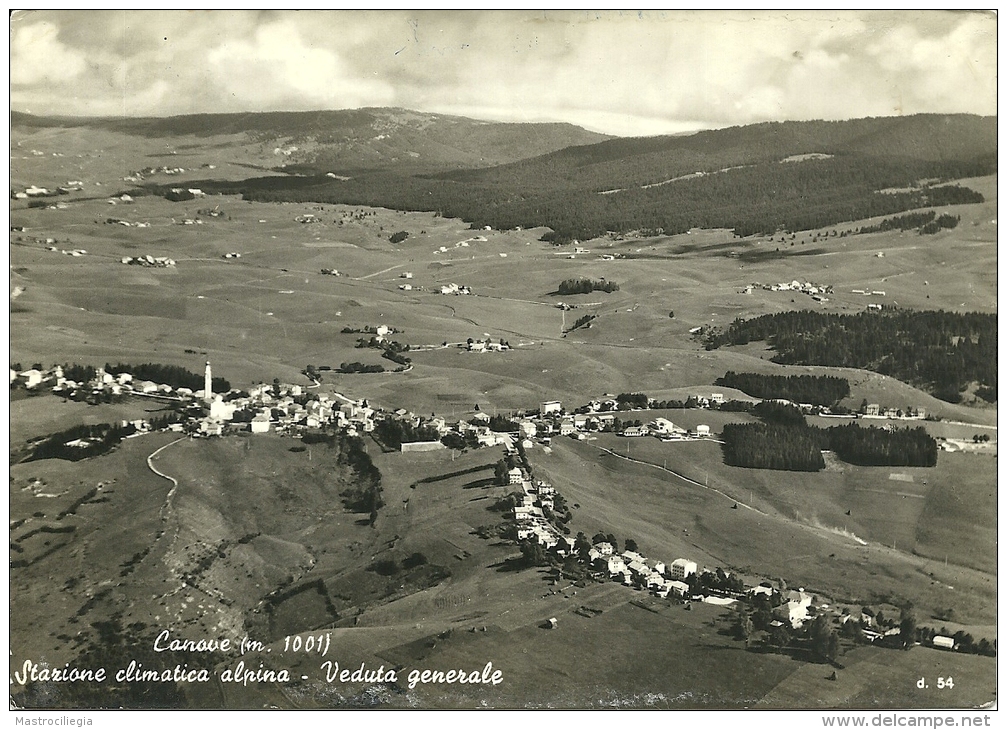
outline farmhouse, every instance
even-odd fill
[[[689,588],[688,584],[679,580],[666,581],[666,586],[671,590],[669,591],[681,597],[685,595],[689,592]]]
[[[793,628],[800,628],[808,617],[813,598],[811,594],[807,593],[802,589],[788,592],[787,603],[779,607],[776,612],[782,620],[788,621]]]
[[[260,413],[251,420],[250,425],[250,431],[253,433],[266,433],[269,431],[270,419],[269,415],[265,413]]]
[[[20,375],[26,388],[33,388],[41,384],[43,377],[42,372],[37,369],[32,369],[21,372]]]
[[[594,549],[598,551],[600,555],[605,556],[609,556],[613,554],[614,550],[613,545],[607,541],[605,542],[599,542],[594,545]]]
[[[200,422],[200,432],[201,432],[208,436],[221,436],[223,432],[223,425],[220,421],[210,420],[205,420]]]
[[[673,432],[674,425],[671,421],[665,418],[659,417],[653,421],[652,426],[653,430],[660,434],[669,434]]]

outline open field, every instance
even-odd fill
[[[847,464],[832,456],[827,461],[827,469],[816,473],[742,469],[724,464],[719,444],[712,441],[662,443],[654,438],[630,439],[601,434],[588,444],[670,469],[690,479],[718,489],[740,503],[784,515],[789,519],[897,548],[933,556],[942,551],[927,527],[940,511],[945,539],[957,534],[953,548],[942,552],[951,562],[995,572],[996,498],[996,459],[988,455],[940,452],[937,467],[864,467]],[[936,500],[956,508],[948,512],[932,506]],[[920,545],[921,531],[926,534],[925,542]],[[667,417],[676,418],[674,410]]]
[[[656,240],[588,243],[592,252],[570,259],[536,240],[541,231],[473,232],[458,222],[425,214],[382,211],[338,225],[343,215],[359,209],[330,205],[248,203],[223,196],[180,203],[144,196],[131,205],[108,206],[103,200],[72,203],[67,210],[17,209],[11,222],[28,228],[12,248],[13,281],[24,288],[12,332],[12,357],[67,351],[79,357],[115,346],[119,352],[185,361],[184,348],[204,350],[243,379],[271,378],[280,368],[289,379],[308,361],[343,358],[355,340],[337,336],[341,327],[392,322],[406,332],[403,340],[415,345],[462,341],[472,335],[535,342],[536,357],[504,356],[507,370],[516,378],[562,389],[556,378],[539,378],[553,361],[590,358],[592,351],[622,373],[621,381],[654,390],[708,383],[727,369],[776,370],[775,366],[725,351],[702,353],[689,339],[688,328],[801,306],[833,311],[861,311],[866,298],[842,292],[847,288],[885,289],[885,300],[917,307],[995,311],[994,247],[991,225],[993,202],[961,207],[962,225],[934,237],[889,233],[829,239],[822,254],[754,264],[712,254],[724,243],[739,252],[768,244],[754,239],[732,240],[729,233],[689,234]],[[992,423],[990,411],[949,406],[880,376],[859,374],[850,400],[904,406],[907,399],[950,418]],[[792,292],[737,293],[746,284],[789,278],[832,284],[837,292],[826,305]],[[620,291],[567,297],[549,296],[563,278],[605,276],[620,282]],[[600,315],[591,326],[561,337],[563,313],[552,306],[562,299],[579,307],[566,315],[568,324],[583,312]],[[146,269],[118,264],[120,256],[146,254],[176,258],[176,269]],[[27,241],[55,237],[58,249],[86,248],[88,255],[70,259]],[[451,281],[471,285],[474,296],[443,296],[427,290]],[[94,222],[109,216],[151,224],[143,230]],[[203,217],[203,226],[177,224],[217,206],[228,218]],[[600,252],[629,256],[661,253],[669,258],[597,260]],[[582,394],[596,389],[588,369],[575,385]],[[386,239],[394,229],[413,232],[403,244],[391,245]],[[496,369],[491,357],[476,358],[465,369]],[[413,272],[412,292],[397,289],[403,272]],[[302,225],[293,220],[308,212],[320,222]],[[337,268],[345,277],[321,276],[320,268]],[[37,335],[30,344],[18,334],[28,327]],[[257,370],[246,361],[251,352],[264,364]],[[242,259],[221,259],[230,251],[242,252]],[[601,371],[597,382],[607,381],[611,373]],[[922,273],[936,269],[932,282]],[[807,272],[795,265],[808,260]],[[873,255],[887,249],[884,260]]]
[[[836,682],[824,681],[830,672],[820,665],[808,664],[801,667],[763,698],[755,707],[780,709],[809,704],[824,708],[855,709],[981,707],[997,701],[997,686],[990,674],[985,658],[962,655],[917,646],[909,652],[887,651],[873,651],[867,648],[856,649],[844,656],[845,670],[838,672]],[[938,689],[937,677],[953,679],[954,687]],[[925,677],[926,688],[918,688],[916,682]],[[816,698],[812,703],[807,703],[808,696]]]
[[[923,611],[931,612],[953,605],[957,616],[963,611],[970,617],[966,623],[989,624],[996,606],[996,578],[988,573],[911,555],[875,540],[865,543],[822,519],[814,520],[787,507],[787,498],[798,493],[797,475],[766,471],[762,485],[749,479],[743,484],[756,492],[755,510],[747,509],[749,490],[735,481],[733,486],[711,473],[709,489],[701,473],[695,485],[660,470],[663,458],[656,461],[658,468],[597,451],[602,439],[591,443],[555,439],[550,455],[533,451],[532,460],[575,508],[574,524],[590,536],[597,531],[614,532],[618,539],[634,538],[644,554],[667,562],[685,556],[702,564],[735,569],[757,579],[785,577],[788,583],[830,596],[832,603],[870,603],[877,597],[891,595],[910,600]],[[681,465],[684,458],[718,446],[712,443],[662,444],[654,439],[629,439],[609,437],[613,445],[631,443],[630,455],[636,459],[648,441],[668,455],[668,468],[687,474]],[[903,499],[893,494],[887,504],[913,503],[904,529],[911,538],[915,524],[909,515],[920,515],[926,501]],[[904,482],[891,481],[891,493],[906,491]],[[821,512],[839,509],[829,505],[827,491],[821,501]],[[977,549],[979,556],[991,555],[990,545]],[[794,477],[789,488],[782,477]],[[868,517],[864,525],[877,525]],[[988,561],[982,567],[995,570]],[[727,496],[732,487],[737,497]]]

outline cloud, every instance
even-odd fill
[[[395,94],[391,85],[384,81],[367,79],[357,76],[334,49],[316,47],[304,40],[295,22],[284,20],[259,27],[251,39],[233,42],[226,40],[207,54],[207,71],[215,86],[228,98],[228,104],[255,109],[315,109],[328,106],[343,108],[371,105],[385,105],[394,102]]]
[[[996,17],[989,14],[936,11],[866,12],[784,11],[399,11],[35,11],[11,23],[11,97],[14,108],[31,108],[37,113],[116,114],[173,114],[216,111],[340,108],[393,105],[444,113],[492,115],[500,119],[556,119],[642,134],[779,119],[842,118],[924,112],[996,113]]]
[[[85,55],[81,52],[67,47],[59,39],[59,29],[56,24],[49,22],[41,22],[28,25],[11,36],[11,56],[12,60],[10,80],[12,85],[20,86],[61,84],[73,80],[85,71],[86,65]]]

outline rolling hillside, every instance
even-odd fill
[[[595,143],[608,138],[569,124],[523,124],[482,122],[461,117],[421,113],[402,109],[365,109],[307,112],[274,112],[223,114],[199,114],[159,118],[99,118],[39,117],[12,111],[10,120],[15,133],[41,130],[80,128],[119,133],[147,139],[160,138],[187,143],[188,149],[210,143],[210,138],[231,137],[232,145],[264,145],[278,148],[286,170],[323,173],[333,170],[342,174],[392,167],[416,172],[506,164],[571,146]]]

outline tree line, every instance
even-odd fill
[[[435,427],[425,425],[415,426],[409,421],[390,418],[385,418],[375,423],[374,434],[384,445],[396,450],[400,449],[403,443],[408,443],[426,441],[437,441],[441,436]]]
[[[562,281],[557,288],[560,295],[569,295],[590,293],[594,291],[603,291],[607,293],[615,292],[620,288],[616,282],[608,280],[593,280],[586,278],[575,278]]]
[[[960,216],[956,216],[949,214],[943,214],[934,221],[926,224],[919,228],[920,235],[934,234],[945,228],[952,229],[956,227],[960,221]]]
[[[734,388],[754,397],[765,399],[784,399],[800,403],[810,403],[814,405],[831,406],[850,395],[849,381],[845,378],[823,375],[796,375],[788,376],[728,371],[724,376],[717,379],[713,385]]]
[[[379,364],[370,365],[359,362],[343,362],[335,371],[343,374],[366,373],[378,373],[385,372],[385,368]]]
[[[882,232],[892,230],[906,231],[916,229],[920,235],[933,234],[945,228],[951,229],[957,226],[960,221],[960,217],[946,213],[938,217],[934,210],[923,212],[917,212],[891,218],[887,218],[876,225],[859,228],[859,233],[867,233]],[[962,202],[982,202],[963,193],[966,199]]]
[[[782,364],[818,365],[868,369],[926,389],[938,398],[950,402],[960,402],[962,392],[972,381],[996,391],[997,381],[997,315],[975,312],[961,313],[927,310],[904,310],[891,308],[879,313],[836,314],[806,310],[782,312],[734,322],[725,330],[713,331],[707,335],[706,349],[710,350],[726,345],[740,345],[755,341],[767,341],[776,351],[772,361]]]
[[[203,389],[204,383],[204,375],[192,372],[180,366],[154,363],[146,363],[135,365],[119,363],[114,366],[106,363],[105,372],[114,375],[122,373],[129,373],[137,380],[148,380],[156,383],[169,385],[174,388],[184,387],[194,391]],[[231,386],[229,381],[221,377],[212,377],[212,385],[214,392],[225,392],[230,390]]]
[[[136,432],[135,426],[131,423],[124,426],[107,424],[78,425],[51,435],[36,445],[25,462],[52,458],[72,461],[77,461],[107,453],[120,443],[122,439]],[[67,445],[76,440],[84,440],[84,445]]]
[[[930,205],[950,205],[983,201],[982,194],[958,185],[940,185],[916,189],[911,187],[919,179],[949,180],[986,175],[996,171],[996,153],[971,159],[932,161],[851,154],[790,165],[766,162],[649,187],[633,186],[612,194],[598,194],[613,187],[610,177],[599,177],[591,185],[589,169],[567,179],[543,174],[538,182],[532,179],[462,177],[412,176],[384,171],[355,176],[353,180],[335,183],[324,176],[273,176],[236,182],[212,181],[200,182],[208,192],[241,194],[244,199],[265,202],[310,202],[364,205],[434,213],[501,230],[544,226],[552,229],[545,239],[560,244],[603,236],[610,232],[673,235],[696,227],[732,229],[737,236],[772,235],[779,231],[815,230],[853,220],[889,215]],[[877,192],[901,187],[898,193]]]
[[[353,512],[369,514],[369,524],[373,526],[376,520],[378,511],[384,505],[381,484],[382,475],[369,456],[361,438],[325,432],[305,432],[302,437],[303,443],[308,444],[322,443],[339,450],[337,464],[350,469],[352,486],[339,493],[345,508]]]
[[[727,465],[749,468],[774,469],[794,471],[819,471],[825,467],[822,450],[832,450],[844,462],[866,466],[912,466],[931,467],[937,465],[937,443],[922,427],[890,430],[874,427],[863,428],[855,424],[832,427],[827,429],[792,423],[748,423],[744,424],[726,424],[722,431],[724,460]]]

